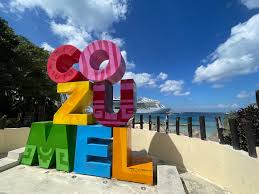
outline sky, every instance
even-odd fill
[[[98,39],[106,39],[114,41],[119,47],[126,62],[126,72],[123,79],[133,78],[137,85],[137,96],[158,99],[166,106],[171,107],[173,111],[183,111],[222,112],[234,110],[255,102],[255,92],[259,86],[258,73],[259,65],[259,0],[219,0],[215,1],[201,0],[164,0],[158,1],[138,0],[56,0],[0,0],[0,16],[6,20],[16,33],[24,36],[37,45],[51,52],[57,47],[63,44],[71,44],[82,50],[91,42]],[[116,84],[114,95],[119,95],[119,85]]]

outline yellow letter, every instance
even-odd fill
[[[73,82],[59,83],[57,86],[57,92],[60,93],[64,93],[70,95],[68,99],[65,102],[54,115],[53,123],[56,124],[81,125],[86,125],[95,123],[95,120],[92,114],[82,114],[80,113],[85,113],[85,110],[88,105],[92,102],[93,94],[92,85],[93,84],[88,81],[82,81],[78,82]]]

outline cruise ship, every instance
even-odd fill
[[[142,97],[137,100],[137,109],[136,113],[140,113],[143,114],[147,113],[152,114],[150,113],[161,114],[166,114],[171,112],[171,109],[166,107],[160,103],[160,101],[152,99],[146,98],[147,97]],[[120,108],[120,99],[118,98],[113,98],[113,107],[115,112],[119,110]]]
[[[166,114],[171,113],[171,109],[166,107],[159,102],[161,101],[143,97],[142,97],[137,100],[137,109],[136,113],[140,113],[143,114],[147,113],[152,114],[150,113],[159,114]],[[120,98],[114,97],[113,100],[113,110],[116,112],[118,112],[120,108]],[[60,95],[61,99],[61,103],[63,103],[67,100],[67,96],[66,94],[62,94]],[[89,113],[92,112],[93,112],[92,107],[93,106],[88,106],[85,111]]]

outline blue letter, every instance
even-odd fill
[[[97,176],[109,178],[111,177],[111,158],[112,128],[100,125],[89,125],[85,126],[78,126],[77,130],[76,149],[75,157],[74,172],[80,174],[84,174]]]

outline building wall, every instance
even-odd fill
[[[164,133],[157,133],[153,131],[149,131],[137,129],[133,129],[132,132],[132,150],[136,151],[145,150],[150,154],[170,164],[175,165],[183,170],[185,169],[201,176],[235,194],[259,194],[259,160],[248,156],[247,152],[234,150],[231,146],[226,145],[222,145],[216,142],[208,141],[204,141],[197,138],[190,138],[185,136],[172,134],[168,135]],[[257,151],[259,157],[259,148]]]
[[[24,147],[27,141],[27,140],[29,133],[30,128],[26,127],[22,128],[5,128],[4,130],[0,130],[0,154],[2,153],[6,153],[9,151],[22,147]]]

